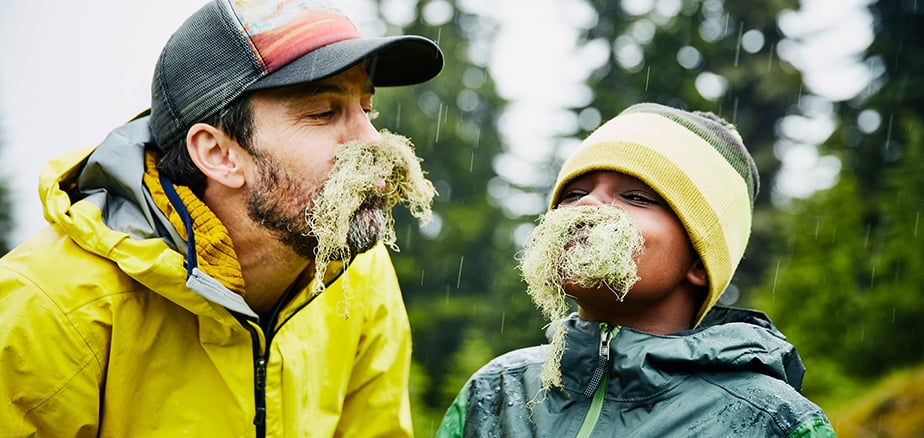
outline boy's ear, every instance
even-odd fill
[[[708,277],[706,269],[700,258],[698,256],[689,268],[687,275],[687,280],[695,286],[704,287],[708,285]]]
[[[187,132],[186,142],[189,155],[193,162],[205,175],[210,180],[229,188],[241,188],[245,183],[242,148],[221,130],[211,125],[204,123],[195,123]]]

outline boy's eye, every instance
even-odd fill
[[[628,193],[623,195],[623,198],[629,201],[638,203],[649,204],[655,204],[658,202],[652,198],[642,194],[636,193]]]
[[[564,204],[572,202],[575,202],[585,196],[587,192],[580,190],[571,190],[563,193],[557,204]]]

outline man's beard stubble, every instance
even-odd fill
[[[248,209],[250,218],[275,234],[278,240],[291,248],[300,256],[315,261],[315,278],[313,293],[320,293],[324,288],[324,278],[328,264],[333,261],[341,261],[348,264],[352,257],[373,247],[381,240],[397,251],[393,219],[391,211],[396,204],[405,204],[422,223],[430,220],[432,198],[437,194],[431,182],[426,179],[420,167],[420,159],[414,154],[413,146],[407,138],[382,130],[382,140],[376,143],[352,142],[339,146],[334,155],[335,163],[323,187],[308,190],[302,180],[291,176],[281,164],[265,154],[254,154],[260,168],[259,177],[250,196]]]

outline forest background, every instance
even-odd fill
[[[404,210],[396,212],[400,252],[393,254],[414,331],[412,392],[416,429],[419,436],[432,436],[445,409],[469,375],[500,352],[544,342],[544,321],[529,301],[516,269],[516,255],[547,204],[548,194],[561,161],[594,127],[635,102],[652,101],[690,109],[713,111],[736,124],[761,169],[761,191],[755,210],[754,230],[745,258],[720,303],[764,310],[797,347],[807,367],[803,393],[825,409],[840,436],[924,436],[924,226],[920,221],[924,203],[924,26],[924,0],[861,1],[865,28],[850,60],[832,58],[824,49],[830,22],[807,19],[806,3],[793,0],[574,0],[558,3],[546,19],[563,20],[574,30],[574,59],[580,60],[578,83],[546,83],[527,92],[561,103],[554,117],[540,117],[500,94],[492,70],[494,44],[504,25],[491,10],[531,3],[470,0],[379,1],[375,19],[381,34],[417,33],[438,41],[446,56],[446,68],[435,81],[408,89],[378,90],[376,125],[412,137],[440,194],[434,205],[435,221],[421,229]],[[0,174],[0,255],[27,236],[16,235],[8,177]],[[545,142],[516,136],[507,126],[514,124],[552,133]],[[547,56],[543,46],[523,37],[521,51],[531,56]],[[833,76],[853,75],[852,86],[838,86]],[[0,151],[7,146],[0,123]]]

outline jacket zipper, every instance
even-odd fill
[[[246,325],[251,334],[253,346],[254,364],[254,380],[255,414],[253,423],[256,427],[256,438],[264,438],[266,434],[266,396],[265,398],[267,364],[270,340],[269,336],[266,337],[266,346],[265,350],[261,350],[260,334],[254,326],[246,321],[241,322]]]
[[[608,323],[600,323],[599,326],[601,333],[597,359],[590,382],[584,392],[584,396],[593,396],[591,405],[585,417],[577,436],[579,438],[585,438],[590,436],[594,429],[599,419],[602,409],[607,385],[610,354],[610,344],[613,338],[618,331],[618,327],[609,328]]]
[[[277,319],[282,308],[297,291],[293,284],[285,293],[278,306],[272,314],[271,319],[268,323],[269,330],[265,334],[265,346],[261,351],[260,333],[246,317],[239,321],[250,331],[253,345],[254,369],[254,381],[255,415],[253,423],[256,427],[256,438],[266,438],[266,393],[267,367],[272,339],[281,327],[298,312],[312,302],[317,296],[313,296],[293,311],[287,318],[277,325]]]

